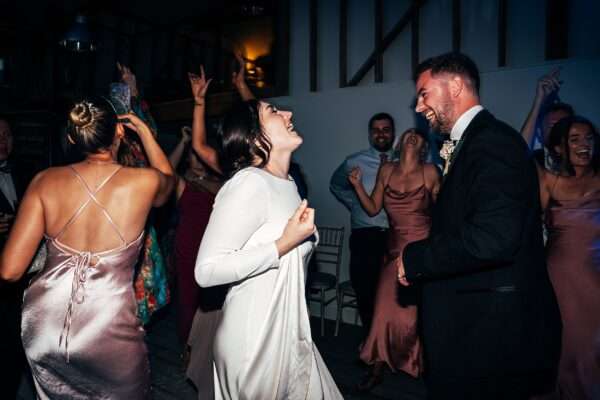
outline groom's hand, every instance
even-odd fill
[[[396,258],[396,264],[398,272],[398,275],[397,275],[399,283],[404,286],[410,286],[410,283],[406,280],[405,270],[402,259],[402,255],[401,255]]]

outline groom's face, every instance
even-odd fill
[[[454,122],[453,117],[453,105],[448,80],[445,74],[440,74],[432,77],[431,70],[425,70],[419,77],[416,84],[417,101],[415,110],[426,118],[429,124],[432,129],[441,133],[450,133]]]

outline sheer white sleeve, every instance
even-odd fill
[[[265,223],[270,201],[269,186],[262,176],[251,169],[239,172],[225,184],[216,197],[213,210],[206,230],[201,243],[195,265],[195,278],[200,286],[205,287],[220,285],[239,281],[278,266],[278,252],[274,241],[269,242],[246,248],[244,246],[254,233]]]

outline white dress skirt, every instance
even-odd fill
[[[214,348],[215,399],[269,400],[274,399],[339,399],[343,398],[312,340],[305,296],[305,280],[308,261],[316,243],[308,240],[279,259],[275,242],[281,235],[289,219],[301,202],[293,180],[278,178],[260,169],[250,167],[236,173],[222,188],[215,199],[214,208],[200,247],[195,268],[196,281],[203,287],[225,284],[233,284],[224,303],[222,319],[216,333]]]

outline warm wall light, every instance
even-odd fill
[[[257,66],[254,60],[246,60],[245,65],[245,69],[248,80],[256,84],[256,86],[260,88],[265,86],[264,79],[265,77],[263,68]]]

